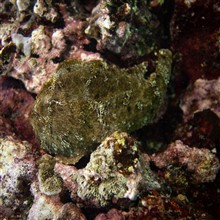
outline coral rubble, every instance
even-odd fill
[[[34,182],[32,185],[32,192],[34,196],[34,200],[32,206],[29,211],[27,218],[29,220],[38,220],[53,219],[60,220],[64,219],[77,220],[86,220],[85,216],[82,213],[79,208],[78,208],[72,203],[67,203],[63,204],[60,199],[59,195],[54,195],[48,196],[44,194],[41,193],[38,188],[38,185]]]

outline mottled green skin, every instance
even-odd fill
[[[167,85],[169,81],[171,69],[172,56],[170,50],[160,50],[155,73],[151,73],[149,77],[145,80],[144,75],[147,71],[146,62],[129,69],[121,69],[113,65],[108,64],[102,61],[94,61],[86,62],[75,60],[71,60],[63,62],[49,81],[45,85],[37,97],[32,115],[32,124],[36,134],[40,141],[41,147],[53,154],[67,156],[73,156],[77,160],[94,149],[93,145],[100,142],[104,137],[109,135],[115,131],[122,131],[131,132],[142,127],[151,121],[157,115],[157,111],[164,103]]]

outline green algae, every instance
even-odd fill
[[[163,105],[170,76],[171,71],[172,55],[169,50],[159,50],[156,70],[153,74],[152,72],[146,80],[144,75],[147,71],[147,63],[143,63],[128,69],[118,67],[99,60],[86,62],[77,60],[69,60],[65,61],[61,64],[48,82],[46,82],[41,91],[37,97],[32,114],[32,124],[35,132],[41,143],[41,147],[45,149],[50,153],[70,157],[74,157],[76,162],[86,154],[94,150],[94,144],[100,143],[102,139],[115,131],[122,131],[131,132],[140,128],[149,123],[157,116],[158,110]]]

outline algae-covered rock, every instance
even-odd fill
[[[92,11],[91,16],[87,19],[88,25],[85,32],[88,37],[96,39],[97,43],[96,47],[98,51],[106,52],[110,52],[117,55],[123,60],[130,60],[144,56],[151,53],[159,48],[161,36],[162,36],[162,26],[159,21],[158,17],[153,13],[149,6],[149,1],[143,0],[100,0],[97,5]]]
[[[157,114],[158,109],[163,105],[167,86],[170,77],[172,57],[170,50],[159,50],[156,71],[145,78],[148,64],[144,63],[128,69],[122,69],[99,60],[86,62],[75,60],[69,60],[62,63],[50,80],[46,83],[41,91],[38,95],[32,114],[32,122],[35,132],[41,143],[42,148],[46,149],[52,154],[68,156],[74,156],[76,161],[94,149],[93,145],[100,142],[104,137],[109,135],[115,131],[124,131],[131,132],[142,127],[151,121]]]
[[[71,193],[71,197],[74,201],[78,201],[78,205],[82,204],[99,207],[109,205],[116,202],[118,200],[126,200],[128,204],[144,194],[150,190],[163,190],[163,186],[161,182],[150,168],[148,155],[142,155],[139,150],[139,143],[135,139],[124,132],[115,132],[106,138],[90,156],[90,160],[85,168],[77,170],[72,166],[66,165],[59,163],[55,165],[55,169],[60,175],[64,181],[64,184]]]

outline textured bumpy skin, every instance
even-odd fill
[[[130,132],[140,128],[148,123],[157,115],[157,111],[163,104],[167,86],[170,77],[172,57],[170,50],[160,50],[158,54],[158,59],[155,73],[151,73],[149,77],[145,80],[144,75],[147,71],[146,62],[129,69],[122,69],[99,60],[86,62],[75,60],[71,60],[63,62],[49,81],[44,86],[37,98],[32,115],[32,124],[36,134],[40,141],[43,148],[56,155],[73,156],[77,160],[94,149],[94,144],[100,142],[104,137],[109,135],[115,131],[125,131]]]

